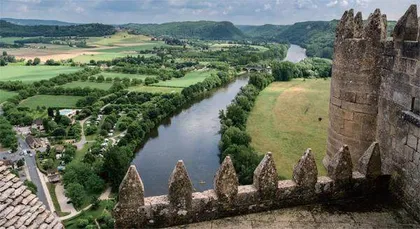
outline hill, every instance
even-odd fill
[[[129,24],[119,26],[125,29],[131,30],[132,33],[149,35],[156,36],[168,36],[176,38],[189,38],[209,40],[233,40],[242,39],[245,37],[242,31],[236,27],[230,22],[225,21],[221,22],[207,21],[189,21],[185,22],[174,22],[159,24]]]
[[[96,24],[71,25],[67,26],[38,25],[32,26],[22,25],[18,25],[8,22],[4,20],[0,20],[0,36],[5,37],[30,37],[39,36],[50,37],[73,36],[82,36],[86,37],[91,36],[101,36],[114,34],[116,31],[115,27],[110,25]]]
[[[60,21],[56,20],[50,20],[32,19],[25,19],[7,18],[1,18],[0,20],[3,20],[14,24],[21,25],[27,25],[31,26],[36,25],[54,25],[62,26],[77,25],[77,23],[73,23]]]
[[[333,45],[335,37],[335,33],[338,22],[338,20],[334,20],[330,21],[313,21],[299,22],[292,25],[273,25],[251,26],[242,25],[238,27],[247,37],[261,41],[290,42],[288,43],[296,44],[305,48],[307,56],[313,56],[327,58],[332,58],[333,50]],[[396,21],[388,21],[388,34],[390,35],[395,25]]]

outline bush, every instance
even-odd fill
[[[26,180],[24,181],[24,185],[26,185],[29,190],[34,194],[37,194],[37,187],[32,181]]]

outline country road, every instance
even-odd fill
[[[41,180],[40,176],[41,176],[38,172],[36,164],[35,156],[36,156],[34,152],[33,151],[32,156],[32,157],[27,154],[24,155],[25,160],[29,173],[31,181],[37,186],[37,196],[42,203],[50,210],[49,204],[47,200],[46,193],[47,190],[44,190],[42,183],[41,185]],[[30,150],[30,148],[22,137],[18,137],[18,140],[21,150],[25,151]]]

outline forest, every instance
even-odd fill
[[[69,25],[71,26],[55,26],[43,25],[27,26],[19,25],[8,22],[4,20],[0,20],[0,37],[28,37],[39,36],[50,37],[73,36],[81,36],[86,37],[90,36],[94,37],[114,34],[116,31],[114,26],[95,23],[96,24]]]

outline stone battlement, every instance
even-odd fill
[[[364,26],[361,13],[357,13],[354,18],[353,10],[345,12],[337,28],[332,72],[329,125],[328,132],[327,153],[324,159],[324,165],[328,165],[330,159],[344,143],[350,147],[353,164],[357,162],[373,141],[378,141],[382,154],[382,174],[392,175],[391,184],[391,191],[406,207],[412,213],[420,219],[420,67],[420,26],[416,5],[411,5],[404,15],[400,18],[395,27],[390,38],[386,37],[387,27],[386,16],[381,14],[379,8],[372,13]]]
[[[144,198],[144,189],[143,184],[135,166],[131,166],[120,186],[119,201],[114,210],[114,216],[116,220],[115,228],[129,228],[162,227],[211,220],[229,216],[240,215],[305,204],[324,202],[351,197],[367,195],[387,191],[389,176],[381,175],[381,165],[379,148],[377,143],[373,143],[358,164],[358,171],[354,173],[348,146],[343,146],[332,160],[328,168],[328,177],[319,177],[313,154],[310,149],[307,150],[294,168],[293,179],[279,181],[275,165],[271,153],[267,153],[254,172],[254,184],[240,186],[231,160],[229,156],[225,158],[214,178],[214,189],[202,192],[194,192],[188,173],[182,161],[177,163],[169,180],[169,195],[156,196]]]

